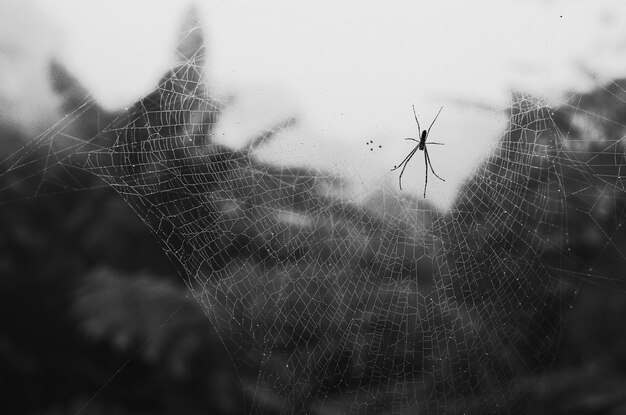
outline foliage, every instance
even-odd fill
[[[0,385],[7,411],[17,413],[240,413],[248,409],[242,401],[255,395],[260,411],[338,413],[355,403],[355,395],[371,404],[369,412],[384,412],[401,398],[419,402],[417,410],[516,412],[524,400],[534,413],[607,413],[624,409],[625,336],[611,311],[623,316],[625,297],[614,295],[607,309],[603,289],[583,290],[557,353],[562,311],[573,293],[558,277],[584,274],[582,257],[602,258],[601,270],[614,270],[620,263],[621,232],[612,237],[615,250],[598,246],[598,235],[620,227],[624,203],[622,186],[606,178],[619,176],[618,164],[604,159],[621,147],[620,133],[586,120],[559,149],[549,139],[576,124],[579,113],[564,107],[553,116],[547,107],[532,112],[525,106],[533,97],[513,96],[507,138],[493,157],[485,161],[484,177],[473,177],[462,188],[473,196],[455,204],[457,215],[473,213],[477,220],[448,222],[468,226],[439,238],[427,231],[448,218],[430,211],[417,223],[400,215],[383,215],[370,206],[354,206],[331,197],[326,190],[341,185],[341,178],[304,168],[280,169],[254,159],[254,149],[272,139],[270,132],[255,138],[243,152],[212,143],[212,128],[223,109],[203,87],[196,48],[182,49],[183,64],[166,74],[157,88],[123,113],[108,113],[92,104],[83,107],[85,92],[59,65],[53,65],[54,84],[69,109],[84,108],[52,135],[54,154],[70,162],[50,165],[36,145],[11,150],[2,165],[0,219],[1,364]],[[582,98],[577,108],[619,118],[621,101],[596,91]],[[566,206],[535,202],[534,195],[559,191],[544,173],[558,159],[560,189],[569,195]],[[437,256],[428,247],[444,246],[452,269],[439,283],[421,257]],[[449,344],[469,344],[468,350],[440,345],[433,325],[454,337]],[[529,166],[525,174],[509,175],[504,166],[511,161]],[[568,229],[571,256],[560,254],[566,245],[553,223]],[[495,277],[496,261],[506,261],[510,275]],[[1,139],[19,143],[25,139],[7,128]],[[534,225],[541,237],[524,236],[522,223]],[[429,304],[423,301],[438,293],[438,282],[448,297]],[[484,316],[507,315],[507,328]],[[495,333],[509,344],[493,344],[483,341]],[[560,358],[550,371],[540,372],[556,353]],[[449,276],[475,274],[469,285]],[[590,131],[603,138],[588,146]],[[166,245],[149,230],[168,236]],[[544,135],[528,137],[528,131],[549,131]],[[336,332],[348,333],[343,339],[328,338]],[[279,312],[285,325],[273,325]],[[545,119],[555,119],[556,125],[544,125]],[[441,403],[452,392],[457,399]],[[466,360],[466,366],[445,363]],[[326,241],[314,247],[308,240]]]

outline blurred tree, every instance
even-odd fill
[[[126,413],[172,414],[177,413],[242,413],[242,399],[236,376],[223,348],[197,304],[187,299],[187,290],[157,241],[134,211],[107,185],[81,168],[87,161],[86,152],[112,144],[114,137],[106,129],[127,113],[105,111],[90,98],[86,90],[58,62],[48,66],[57,114],[69,114],[60,124],[36,138],[6,122],[0,126],[2,143],[15,143],[12,147],[4,146],[0,164],[0,340],[0,390],[3,413]],[[178,49],[186,52],[179,58],[187,62],[190,52],[202,57],[203,38],[184,24],[186,36]]]

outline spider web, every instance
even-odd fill
[[[616,119],[588,96],[555,111],[533,96],[512,94],[508,110],[509,122],[492,154],[485,158],[462,188],[448,212],[442,213],[416,197],[397,192],[395,175],[366,202],[351,200],[346,188],[351,179],[304,166],[287,167],[258,159],[255,153],[280,133],[288,133],[293,119],[263,133],[239,151],[214,141],[215,126],[226,103],[215,98],[203,80],[203,50],[166,75],[157,87],[89,141],[76,140],[63,130],[89,112],[89,100],[74,110],[72,117],[4,160],[3,171],[12,172],[32,163],[42,163],[47,190],[72,191],[83,186],[78,172],[93,173],[120,194],[152,230],[176,265],[232,356],[255,413],[480,413],[509,411],[524,400],[529,386],[523,379],[552,360],[563,314],[580,282],[613,271],[596,267],[607,255],[622,257],[619,230],[623,222],[622,143],[605,137],[621,137],[622,123],[601,123],[599,119]],[[624,88],[617,82],[606,89],[607,95],[623,105]],[[588,246],[574,242],[589,235],[575,229],[583,223],[596,231]],[[32,160],[26,157],[46,147],[46,157]]]
[[[441,214],[387,188],[381,195],[382,208],[354,203],[341,197],[342,178],[311,169],[278,167],[255,159],[253,149],[272,137],[272,130],[256,139],[245,151],[236,151],[210,141],[220,107],[190,73],[202,70],[191,61],[164,79],[159,87],[129,110],[129,120],[102,132],[115,140],[102,150],[88,151],[83,167],[106,181],[127,200],[159,238],[180,269],[233,356],[244,385],[260,413],[270,408],[287,413],[314,411],[320,413],[350,410],[456,412],[475,405],[488,411],[481,398],[505,403],[515,401],[518,391],[505,387],[513,377],[549,359],[551,345],[558,336],[558,310],[561,306],[557,280],[550,278],[541,260],[552,234],[561,232],[558,172],[555,163],[561,140],[547,108],[526,96],[514,96],[511,105],[511,126],[494,154],[464,187],[449,214]]]

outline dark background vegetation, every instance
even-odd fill
[[[159,89],[143,98],[128,114],[109,113],[92,104],[75,114],[63,128],[64,135],[45,135],[23,148],[30,139],[9,125],[1,126],[2,157],[0,183],[0,400],[3,414],[169,414],[244,413],[250,409],[249,384],[257,382],[255,364],[237,362],[236,344],[239,339],[225,338],[218,321],[207,317],[180,275],[180,265],[170,259],[149,227],[157,228],[158,219],[141,212],[142,204],[128,195],[126,200],[116,193],[132,184],[120,179],[106,182],[89,173],[120,173],[113,164],[99,170],[79,156],[72,156],[60,165],[50,161],[46,139],[55,139],[54,151],[61,158],[75,151],[73,137],[107,147],[132,127],[160,126],[164,137],[181,136],[161,112],[165,101],[175,109],[189,103],[163,98],[169,91],[190,95],[188,88],[201,80],[184,66],[165,75]],[[546,286],[539,299],[525,298],[522,326],[548,332],[550,346],[529,342],[526,359],[535,358],[534,370],[496,380],[513,385],[512,392],[487,394],[484,384],[497,379],[485,369],[483,380],[471,380],[473,394],[463,390],[449,396],[449,412],[501,412],[544,414],[626,414],[626,294],[621,276],[624,235],[621,228],[626,198],[618,178],[622,166],[621,125],[625,124],[624,82],[619,81],[581,97],[576,106],[559,108],[551,115],[560,131],[566,132],[570,143],[557,155],[563,187],[569,192],[567,215],[560,211],[551,219],[570,229],[569,255],[561,256],[558,242],[546,251],[543,264],[554,268],[549,281],[530,281]],[[175,170],[205,177],[200,190],[186,183],[194,204],[218,177],[246,189],[264,185],[268,197],[286,196],[271,181],[279,174],[266,166],[262,177],[254,176],[254,161],[246,154],[222,148],[215,154],[194,154],[221,164],[217,172],[195,164],[187,148],[187,162],[172,152]],[[298,236],[282,230],[284,252],[271,248],[276,239],[263,239],[263,230],[256,230],[228,243],[229,258],[254,257],[251,274],[271,259],[294,262],[304,257]],[[333,373],[315,373],[317,366],[306,366],[314,380],[300,391],[256,396],[267,413],[311,410],[297,399],[313,394],[327,394],[340,403],[337,392],[354,386],[332,377]],[[335,220],[340,230],[367,233],[386,228],[409,234],[411,229],[400,221],[392,223],[358,208],[323,200],[320,221]],[[292,188],[290,208],[299,203],[305,212],[320,208],[309,205],[316,185],[313,172],[294,169],[290,176],[281,171],[282,187]],[[69,113],[78,108],[88,94],[61,66],[50,63],[51,82]],[[362,257],[348,269],[397,275],[373,255]],[[413,275],[412,256],[396,251],[398,274]],[[210,126],[219,114],[219,105],[204,101],[202,125]],[[132,153],[133,138],[126,140],[125,155],[140,157],[121,174],[140,175],[141,157]],[[468,297],[478,306],[490,290],[478,280]],[[247,231],[263,211],[250,208],[237,224]],[[335,359],[338,373],[345,369],[340,349],[328,349],[318,359]],[[577,295],[558,292],[558,277],[582,286]],[[388,321],[373,322],[384,334],[402,314],[393,310],[386,313]],[[499,220],[502,207],[483,203],[481,215]],[[177,183],[161,188],[159,207],[167,206],[167,197],[180,189]],[[362,287],[358,278],[349,286],[369,294],[376,288],[384,299],[383,285]],[[502,239],[492,246],[513,244],[515,235],[500,230]],[[194,145],[201,145],[210,130],[192,131]],[[255,207],[267,202],[242,193],[241,200]],[[392,401],[378,403],[374,412],[387,413],[392,409]],[[585,138],[600,130],[602,139],[590,144]],[[473,208],[481,201],[469,199],[458,211]],[[494,250],[478,261],[484,263],[503,253]],[[585,276],[590,265],[594,275],[609,275],[611,280]],[[529,177],[525,186],[541,186],[541,179]],[[574,124],[574,118],[586,113],[597,115]],[[345,247],[328,244],[328,256]],[[290,352],[303,352],[299,345],[284,345]],[[226,266],[215,259],[209,266],[220,270]],[[187,218],[182,214],[173,225],[183,225]],[[211,219],[218,213],[207,210],[202,217]],[[530,126],[539,120],[526,118],[523,125]],[[107,136],[101,126],[114,125]],[[470,242],[471,229],[460,236]],[[168,242],[184,248],[186,241]],[[496,176],[500,164],[489,167]],[[482,194],[478,188],[472,192],[478,200]],[[235,170],[239,172],[236,178],[225,176]],[[512,121],[523,116],[512,111]],[[441,312],[442,320],[455,317]],[[71,163],[88,168],[67,168]],[[469,180],[467,188],[481,183]],[[604,117],[615,123],[596,121]],[[535,312],[525,310],[541,304]],[[520,264],[531,258],[518,257]],[[289,406],[278,401],[289,398]],[[187,270],[196,263],[190,258]],[[533,116],[546,118],[540,111]],[[234,329],[229,333],[245,336]]]

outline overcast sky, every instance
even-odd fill
[[[539,1],[479,0],[429,1],[399,0],[392,3],[355,1],[199,1],[193,2],[200,6],[209,55],[208,70],[220,94],[240,96],[235,106],[229,109],[220,128],[231,145],[238,146],[258,130],[293,115],[301,122],[265,154],[290,163],[307,162],[342,173],[361,185],[359,192],[397,184],[397,172],[388,172],[412,147],[401,138],[418,135],[410,107],[415,104],[423,128],[428,125],[440,107],[445,106],[429,138],[447,145],[430,149],[432,162],[446,183],[429,180],[428,198],[443,207],[454,197],[457,189],[507,125],[502,110],[507,106],[511,89],[526,90],[556,103],[572,91],[582,91],[626,73],[626,8],[621,1]],[[192,1],[112,0],[98,2],[35,0],[29,12],[31,23],[4,24],[0,46],[15,32],[13,43],[26,36],[43,43],[37,32],[55,34],[44,36],[50,47],[104,105],[111,107],[127,105],[151,88],[166,68],[172,65],[177,32]],[[417,157],[404,175],[406,191],[421,193],[423,186],[423,159]],[[371,151],[365,143],[370,140],[383,147]]]

